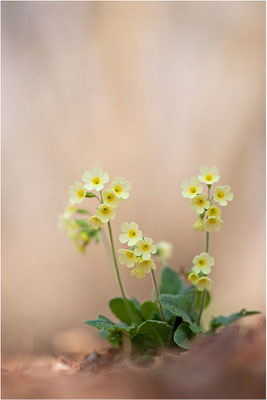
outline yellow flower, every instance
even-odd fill
[[[195,284],[195,283],[199,278],[198,274],[192,272],[192,274],[191,272],[188,276],[188,280],[193,284]]]
[[[99,205],[96,212],[96,216],[101,222],[106,223],[110,221],[108,220],[113,220],[115,217],[115,213],[114,209],[110,206],[104,203]]]
[[[109,182],[109,177],[108,173],[101,171],[103,170],[99,167],[93,167],[91,171],[85,171],[82,176],[82,180],[87,183],[84,185],[87,190],[91,190],[96,189],[94,190],[99,191],[103,189],[105,183]]]
[[[157,253],[156,254],[159,258],[163,262],[170,258],[171,258],[172,254],[173,246],[172,244],[166,241],[161,241],[156,244],[157,249]]]
[[[211,268],[214,264],[214,258],[210,256],[209,255],[207,252],[204,252],[199,255],[196,255],[193,259],[193,263],[194,265],[192,269],[195,273],[203,272],[204,274],[208,274],[211,272]]]
[[[200,167],[200,173],[198,176],[199,181],[210,185],[214,183],[219,181],[220,177],[219,172],[217,167],[213,166],[210,168],[209,169],[206,165],[202,165],[204,166]]]
[[[231,189],[229,185],[224,185],[226,186],[216,186],[213,197],[214,197],[214,200],[220,204],[222,206],[226,206],[228,203],[228,201],[232,201],[233,199],[233,193],[230,192]]]
[[[184,181],[182,182],[181,187],[183,189],[182,192],[183,197],[188,198],[193,198],[198,194],[202,193],[203,187],[198,181],[197,178],[192,178],[191,177],[190,182]]]
[[[129,224],[125,222],[121,225],[121,227],[120,228],[123,233],[119,235],[119,239],[121,243],[125,243],[128,242],[128,246],[134,246],[141,238],[142,240],[142,234],[141,230],[138,229],[138,225],[136,223],[132,222]]]
[[[65,210],[64,215],[68,217],[72,216],[76,211],[77,209],[74,204],[69,204]]]
[[[214,205],[210,205],[212,206],[208,209],[207,214],[208,217],[215,217],[220,218],[221,216],[221,212],[220,208],[219,208]]]
[[[59,225],[62,230],[66,232],[67,232],[68,237],[72,237],[76,234],[79,227],[77,223],[68,216],[67,216],[64,214],[59,216]]]
[[[204,231],[204,226],[203,221],[204,220],[200,219],[193,225],[193,229],[197,231]]]
[[[136,276],[139,279],[145,278],[146,274],[150,273],[152,269],[155,270],[156,268],[156,267],[155,263],[151,260],[146,260],[139,263],[138,264],[132,271],[131,269],[131,274],[132,276]]]
[[[195,210],[198,214],[202,214],[205,210],[209,208],[210,204],[209,200],[206,199],[206,194],[200,194],[202,195],[197,195],[197,196],[193,198],[190,204],[190,208],[193,210]]]
[[[150,238],[145,238],[143,241],[143,239],[138,241],[135,246],[134,251],[135,255],[140,256],[142,256],[143,260],[148,260],[151,258],[151,254],[155,254],[157,250],[157,249],[156,245],[153,244],[153,240]]]
[[[210,290],[213,282],[210,278],[206,277],[200,277],[195,283],[196,288],[197,286],[197,290],[202,291],[205,289]]]
[[[204,224],[204,227],[207,232],[209,232],[213,230],[218,231],[221,229],[221,225],[223,222],[223,220],[219,218],[215,217],[210,217],[207,219],[206,220]]]
[[[133,268],[137,261],[137,259],[133,251],[132,251],[125,249],[119,249],[118,252],[120,255],[118,259],[119,259],[119,261],[123,266],[125,263],[128,268]]]
[[[95,230],[100,228],[103,227],[103,222],[98,218],[95,215],[93,216],[87,221],[89,226],[91,226],[94,230],[95,228]]]
[[[114,208],[115,207],[117,207],[119,203],[119,199],[116,197],[115,193],[111,190],[104,190],[103,193],[103,199],[104,203],[109,205]]]
[[[131,184],[127,181],[123,180],[125,179],[121,177],[117,177],[111,184],[111,190],[113,190],[117,198],[126,199],[129,197],[129,192],[131,189]]]
[[[85,189],[84,188],[80,182],[76,181],[73,185],[69,187],[68,192],[70,196],[69,201],[72,204],[79,204],[84,200],[86,193]]]

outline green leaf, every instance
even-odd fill
[[[127,309],[125,306],[124,300],[121,298],[114,298],[110,301],[109,305],[111,310],[116,317],[121,321],[127,324],[127,325],[131,325],[133,323],[131,322],[136,322],[139,326],[143,321],[140,314],[133,301],[131,300],[127,300],[133,315],[135,319],[135,321],[131,320]]]
[[[76,219],[75,221],[79,226],[83,228],[87,228],[89,227],[87,222],[85,220],[81,219]]]
[[[86,198],[90,198],[97,197],[93,192],[86,192],[85,198],[86,196]]]
[[[155,312],[157,313],[159,312],[158,307],[156,303],[151,301],[147,301],[143,303],[140,308],[141,315],[143,316],[145,320],[153,319],[155,319],[151,317]]]
[[[174,334],[174,340],[177,345],[185,349],[190,349],[192,346],[191,339],[193,335],[193,333],[189,327],[188,325],[189,324],[183,323],[179,325]]]
[[[170,342],[172,333],[172,329],[167,323],[160,321],[151,320],[147,320],[140,325],[137,330],[137,335],[142,335],[147,339],[156,347],[162,347],[167,346]]]
[[[89,214],[89,211],[85,209],[76,209],[76,212],[82,214]]]
[[[141,306],[140,302],[135,298],[131,298],[130,300],[134,303],[137,309],[140,310],[140,306]]]
[[[235,322],[241,318],[252,315],[259,314],[261,313],[258,311],[248,311],[244,309],[243,308],[240,312],[231,314],[232,315],[226,316],[222,316],[214,317],[211,321],[210,325],[212,333],[213,332],[215,332],[215,330],[222,326],[227,326],[234,322]]]
[[[195,307],[198,311],[200,309],[201,299],[202,292],[201,291],[197,291],[196,299],[195,303]],[[206,297],[204,309],[206,309],[209,305],[211,301],[211,296],[209,291],[207,289],[206,293]]]
[[[171,294],[178,294],[182,291],[186,289],[185,285],[176,271],[175,271],[169,267],[164,267],[162,271],[161,280],[161,286],[159,287],[160,293]]]
[[[97,329],[106,330],[112,330],[115,326],[116,328],[116,324],[106,318],[104,319],[100,318],[98,319],[93,319],[85,321],[84,322],[84,323]]]
[[[180,316],[183,320],[183,321],[187,322],[191,324],[192,322],[190,315],[190,311],[191,303],[187,296],[181,295],[177,295],[163,294],[161,295],[160,296],[160,300],[162,305],[176,316]]]

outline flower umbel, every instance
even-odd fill
[[[220,177],[219,172],[217,167],[213,166],[210,168],[205,165],[201,166],[203,167],[200,167],[200,173],[198,176],[199,181],[207,184],[210,185],[214,183],[219,181]]]
[[[156,245],[153,244],[153,240],[152,239],[148,237],[138,241],[134,249],[134,253],[138,256],[142,256],[143,260],[148,260],[151,258],[151,254],[155,254],[157,250],[157,249]]]
[[[99,167],[93,167],[91,171],[85,171],[82,176],[82,180],[86,183],[84,185],[87,190],[91,190],[96,189],[94,190],[99,191],[103,189],[105,183],[109,182],[109,177],[108,173],[101,171],[103,170]]]
[[[142,233],[137,224],[133,222],[129,223],[124,222],[121,226],[120,228],[123,233],[119,235],[119,239],[121,243],[125,243],[128,242],[128,246],[134,246],[142,237]]]
[[[96,212],[96,216],[101,222],[106,223],[115,218],[115,213],[114,208],[104,203],[103,203],[99,205]]]
[[[201,185],[197,179],[198,178],[192,178],[191,177],[190,182],[186,181],[183,181],[181,185],[182,190],[183,188],[182,193],[183,197],[192,199],[193,198],[198,194],[201,194],[203,190],[203,185]]]
[[[118,257],[119,261],[123,266],[125,263],[128,268],[133,268],[137,261],[137,259],[133,251],[125,249],[119,249],[118,252],[120,256]]]
[[[75,181],[74,185],[73,185],[69,187],[68,192],[70,196],[69,201],[72,204],[79,204],[84,200],[86,193],[85,189],[84,188],[80,182],[76,181]]]
[[[228,203],[228,201],[232,201],[233,199],[233,193],[230,192],[231,188],[229,185],[225,185],[223,186],[216,186],[214,193],[214,200],[220,204],[222,206],[226,206]]]
[[[210,255],[206,252],[204,252],[199,255],[196,255],[193,259],[193,263],[194,265],[192,269],[195,273],[199,273],[201,272],[205,274],[209,274],[211,271],[211,267],[215,264],[214,259],[213,257],[209,256]]]

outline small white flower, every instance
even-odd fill
[[[103,193],[103,199],[104,203],[109,205],[114,208],[115,207],[117,207],[119,203],[119,199],[116,197],[115,193],[111,190],[104,190]]]
[[[198,291],[203,291],[205,289],[210,290],[213,282],[210,278],[206,277],[201,277],[195,282],[195,286],[196,286]]]
[[[91,226],[94,230],[95,228],[95,230],[100,228],[103,227],[103,222],[98,218],[95,215],[93,216],[87,221],[89,226]]]
[[[109,177],[108,173],[101,171],[103,170],[99,167],[93,167],[91,171],[85,171],[82,176],[82,180],[86,183],[84,185],[87,190],[91,190],[96,189],[94,190],[99,191],[103,189],[105,183],[109,182]]]
[[[119,261],[123,266],[125,263],[128,268],[133,268],[137,261],[137,259],[133,251],[132,251],[125,249],[119,249],[118,252],[120,255],[118,259]]]
[[[219,231],[221,229],[221,225],[223,222],[223,220],[219,218],[215,217],[211,217],[207,218],[204,224],[204,227],[207,232],[211,232],[212,230]]]
[[[114,208],[104,203],[103,203],[99,205],[96,212],[96,216],[101,222],[106,223],[110,221],[108,220],[113,220],[115,217],[115,213]]]
[[[187,279],[194,285],[199,278],[199,275],[193,272],[189,274]]]
[[[119,239],[121,243],[125,243],[128,242],[128,246],[134,246],[141,238],[142,240],[142,233],[137,224],[133,222],[132,222],[129,224],[125,222],[121,225],[121,227],[120,228],[123,233],[119,235]]]
[[[219,181],[220,177],[218,168],[214,166],[213,166],[210,168],[205,165],[204,164],[201,168],[200,166],[200,173],[198,176],[199,181],[207,184],[210,185],[214,183]]]
[[[131,184],[127,181],[123,180],[125,179],[121,177],[117,177],[111,184],[111,190],[113,190],[117,198],[126,199],[129,197],[129,192],[131,189]]]
[[[156,253],[160,260],[164,262],[170,258],[171,258],[172,254],[173,246],[172,244],[166,241],[161,241],[156,244],[157,249],[157,253]]]
[[[224,185],[226,186],[216,186],[213,197],[214,197],[214,200],[220,204],[222,206],[226,206],[228,203],[228,201],[232,201],[233,199],[233,193],[230,192],[231,188],[229,185]]]
[[[68,192],[70,196],[69,201],[72,204],[79,204],[84,200],[86,193],[85,189],[84,188],[80,182],[76,181],[75,181],[74,185],[73,185],[69,187]]]
[[[204,224],[202,219],[199,219],[198,221],[194,223],[193,228],[196,231],[202,231],[206,230],[204,228]]]
[[[182,182],[181,187],[183,189],[182,192],[183,197],[192,199],[193,198],[198,194],[202,193],[203,189],[203,185],[202,185],[198,182],[197,178],[192,178],[191,177],[190,182],[184,181]]]
[[[143,260],[148,260],[151,258],[151,254],[155,254],[157,250],[157,249],[156,245],[153,244],[153,240],[152,239],[147,237],[147,238],[138,241],[134,249],[134,253],[138,256],[142,256]]]
[[[221,216],[221,212],[220,208],[215,206],[216,205],[210,205],[212,206],[208,209],[207,214],[208,217],[215,217],[220,218]]]
[[[209,255],[207,252],[204,252],[199,255],[196,255],[193,259],[193,263],[194,265],[192,269],[195,273],[203,272],[205,274],[209,274],[211,271],[211,267],[214,266],[214,258],[210,256]]]
[[[210,204],[209,200],[206,199],[206,194],[200,194],[202,195],[198,195],[192,199],[190,203],[190,207],[191,209],[196,211],[198,214],[202,214],[205,210],[209,208]]]
[[[145,278],[146,274],[150,273],[152,269],[155,270],[156,268],[156,266],[154,262],[150,259],[151,260],[147,260],[139,262],[137,266],[132,270],[131,269],[131,274],[132,276],[136,276],[139,279]]]
[[[68,237],[72,237],[75,236],[79,228],[78,224],[72,219],[68,216],[64,214],[59,216],[59,225],[61,229],[67,233]]]

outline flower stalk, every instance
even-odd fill
[[[156,295],[159,308],[161,316],[163,321],[166,322],[165,316],[163,310],[159,297],[159,294],[158,287],[155,274],[154,270],[151,270],[152,275],[152,279],[154,286]]]

